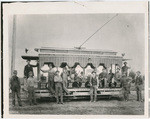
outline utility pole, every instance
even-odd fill
[[[12,49],[11,54],[11,76],[13,73],[14,68],[15,70],[15,56],[16,50],[15,52],[16,48],[16,15],[13,15],[13,26],[12,31],[13,29],[12,34],[12,47],[11,51]]]

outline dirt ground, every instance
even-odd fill
[[[71,100],[65,100],[63,105],[61,104],[56,104],[55,101],[50,101],[50,99],[44,99],[38,100],[38,105],[30,106],[29,105],[27,100],[22,101],[23,105],[24,106],[20,107],[19,108],[18,104],[14,107],[12,107],[12,100],[10,97],[10,113],[13,114],[46,114],[69,115],[109,115],[143,115],[144,113],[144,102],[140,102],[136,101],[136,92],[134,91],[132,91],[130,95],[130,100],[127,102],[120,100],[116,99],[118,98],[113,98],[109,99],[105,97],[106,98],[99,98],[97,102],[89,102],[89,99]]]

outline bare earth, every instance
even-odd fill
[[[122,101],[117,100],[117,98],[110,98],[112,99],[104,98],[100,98],[97,102],[93,103],[89,102],[89,100],[87,99],[78,100],[64,101],[64,105],[58,104],[57,105],[54,101],[50,101],[49,99],[38,100],[38,105],[30,106],[29,105],[27,101],[23,101],[23,106],[21,107],[18,106],[18,104],[14,107],[12,107],[11,100],[10,98],[10,113],[13,114],[49,114],[68,115],[85,115],[83,114],[90,115],[143,115],[144,113],[144,102],[140,102],[136,101],[136,95],[135,91],[132,91],[130,96],[130,100],[128,102]]]

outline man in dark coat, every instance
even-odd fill
[[[137,73],[137,75],[135,79],[135,86],[137,94],[137,101],[143,101],[142,98],[142,92],[141,94],[143,83],[143,79],[141,75],[140,71],[135,72]]]
[[[124,62],[124,66],[122,68],[122,74],[126,74],[127,77],[128,75],[128,69],[131,68],[127,66],[127,62]]]
[[[130,82],[128,81],[130,81],[129,77],[127,77],[125,73],[122,75],[121,81],[123,94],[124,100],[127,101],[129,100],[130,86]]]
[[[21,102],[20,93],[21,86],[20,85],[20,81],[18,77],[17,76],[17,70],[14,70],[13,73],[13,75],[10,80],[10,88],[12,91],[12,103],[14,107],[15,105],[15,95],[17,95],[18,102],[19,106],[22,106]]]
[[[27,60],[27,64],[24,68],[24,76],[25,78],[29,78],[29,73],[30,71],[33,72],[33,76],[34,76],[33,67],[37,67],[38,66],[38,62],[36,65],[32,65],[30,64],[30,60]]]

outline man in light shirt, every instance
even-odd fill
[[[59,74],[59,71],[56,71],[56,75],[54,76],[55,88],[56,98],[57,104],[63,104],[63,82],[62,78]],[[59,99],[60,96],[60,101]]]
[[[49,69],[47,70],[45,70],[41,69],[42,72],[47,73],[48,73],[48,88],[52,94],[55,94],[54,87],[54,72],[53,67],[54,67],[52,63],[49,63],[48,65]]]
[[[34,90],[35,83],[35,79],[33,77],[33,73],[31,70],[29,73],[29,78],[27,80],[27,85],[28,93],[28,97],[30,105],[34,104],[34,105],[38,104],[36,103],[35,92],[35,88]]]
[[[142,101],[140,102],[144,101],[142,99],[142,95],[141,91],[142,93],[143,80],[142,75],[141,77],[141,72],[139,71],[135,72],[137,73],[137,75],[135,79],[135,86],[137,94],[137,101]]]

